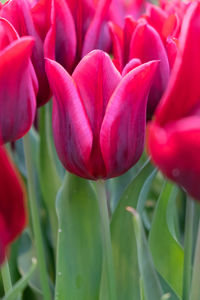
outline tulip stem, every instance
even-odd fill
[[[183,291],[182,300],[188,300],[189,298],[191,284],[192,266],[192,259],[193,239],[193,229],[194,209],[194,201],[188,195],[186,205],[185,227],[184,248],[184,262],[183,283]]]
[[[103,255],[104,261],[103,265],[105,268],[103,272],[105,276],[105,282],[103,281],[105,285],[105,290],[103,293],[104,295],[104,299],[109,300],[115,300],[116,298],[116,290],[115,279],[114,268],[112,252],[112,248],[110,230],[110,225],[106,194],[105,187],[105,182],[102,180],[98,180],[96,183],[97,198],[98,200],[100,214],[101,224],[101,233],[102,237]]]
[[[27,179],[28,179],[27,183],[28,187],[29,201],[33,230],[37,255],[38,261],[38,265],[40,277],[41,285],[43,293],[43,299],[45,300],[49,300],[52,298],[48,279],[48,275],[46,262],[42,237],[41,225],[40,222],[38,210],[36,199],[35,186],[34,174],[32,156],[31,151],[30,138],[29,133],[24,136],[23,140],[25,159],[27,171]]]
[[[2,281],[3,281],[4,292],[7,293],[12,287],[11,274],[10,276],[9,264],[7,258],[6,259],[2,267],[1,268]]]
[[[200,220],[199,222],[198,229],[198,233],[197,238],[195,252],[194,263],[192,279],[191,289],[191,293],[190,300],[193,300],[200,299],[200,291],[199,284],[200,266]]]

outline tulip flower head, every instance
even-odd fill
[[[51,94],[45,70],[43,43],[46,28],[41,27],[38,31],[38,19],[41,19],[42,13],[41,11],[42,7],[41,3],[32,7],[29,1],[23,0],[13,0],[11,1],[7,1],[0,9],[0,17],[4,18],[10,22],[14,27],[20,37],[29,36],[33,38],[35,42],[33,46],[32,45],[31,60],[37,77],[39,88],[37,92],[37,106],[40,106],[46,103],[50,98]],[[49,12],[50,1],[49,2],[46,1],[44,10]],[[43,0],[40,1],[43,2]]]
[[[21,181],[13,165],[7,155],[4,149],[0,146],[0,265],[4,261],[7,249],[10,243],[15,240],[17,236],[21,233],[24,228],[26,223],[25,202],[25,195],[23,186]]]
[[[152,60],[159,60],[160,62],[157,69],[151,89],[149,96],[148,102],[148,106],[147,111],[148,117],[152,116],[154,111],[164,92],[168,82],[169,76],[169,63],[167,53],[163,43],[159,34],[151,25],[149,25],[145,19],[141,19],[136,22],[130,17],[125,17],[125,24],[123,30],[115,24],[110,22],[110,29],[113,42],[114,62],[120,71],[121,72],[128,62],[133,58],[140,59],[141,63],[145,63]]]
[[[55,60],[60,64],[71,74],[76,66],[84,55],[95,49],[101,49],[105,51],[109,51],[111,47],[111,42],[107,23],[109,6],[110,6],[111,0],[88,1],[89,0],[54,0],[52,3],[51,22],[51,26],[47,35],[44,46],[45,56],[53,60]]]
[[[154,121],[149,125],[148,136],[148,148],[153,161],[161,170],[166,176],[180,185],[190,194],[195,198],[200,200],[200,189],[199,185],[200,169],[199,157],[200,149],[200,119],[199,114],[200,102],[200,87],[199,83],[200,73],[200,7],[200,3],[195,1],[190,4],[184,17],[179,40],[179,50],[175,61],[170,80],[169,85],[156,111]]]
[[[109,56],[101,50],[94,50],[82,59],[71,76],[65,71],[63,67],[56,62],[51,60],[47,60],[46,65],[46,69],[51,87],[54,95],[53,106],[53,127],[55,144],[60,159],[67,170],[79,176],[90,179],[108,178],[118,176],[125,172],[137,162],[143,152],[146,111],[146,101],[158,62],[156,61],[149,62],[138,67],[127,73],[122,77],[113,64]]]

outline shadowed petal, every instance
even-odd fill
[[[70,75],[65,71],[63,67],[56,62],[48,59],[46,62],[46,69],[50,84],[54,95],[53,106],[53,129],[56,148],[60,159],[67,170],[82,177],[90,177],[86,168],[91,152],[93,138],[91,129],[81,100],[75,84]]]
[[[168,82],[169,76],[169,64],[167,54],[161,39],[159,35],[154,28],[147,24],[140,23],[137,27],[133,34],[130,46],[130,59],[135,58],[139,58],[143,64],[151,60],[160,60],[151,89],[149,96],[148,105],[147,107],[149,117],[152,115],[166,88]]]
[[[130,72],[123,78],[113,94],[108,104],[104,119],[102,125],[100,135],[100,141],[101,149],[107,172],[107,178],[118,176],[125,172],[134,164],[135,164],[142,154],[144,142],[145,125],[146,115],[146,104],[149,91],[157,66],[157,62],[154,61],[141,65]]]
[[[30,64],[30,57],[34,42],[31,36],[14,41],[11,45],[6,47],[0,54],[0,81],[1,85],[0,94],[0,104],[1,108],[0,113],[0,131],[4,143],[18,139],[24,135],[28,131],[31,126],[35,116],[36,103],[35,96],[35,86],[33,83],[33,70]]]
[[[55,59],[59,63],[69,72],[71,72],[74,65],[76,53],[76,38],[75,25],[71,13],[65,0],[53,0],[52,10],[51,17],[51,27],[47,35],[44,47],[45,56],[51,59]]]

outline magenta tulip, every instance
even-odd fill
[[[113,64],[109,56],[104,52],[96,49],[83,58],[71,76],[65,71],[63,67],[56,62],[51,60],[47,60],[46,68],[50,84],[54,95],[53,106],[53,127],[55,144],[60,159],[67,170],[79,176],[90,179],[108,178],[118,176],[125,172],[137,162],[143,152],[146,112],[146,103],[148,94],[158,63],[157,61],[149,62],[140,66],[129,72],[123,78]]]
[[[31,58],[37,77],[38,82],[39,84],[39,88],[37,96],[37,105],[40,106],[46,103],[50,98],[51,94],[48,82],[45,71],[43,44],[44,33],[37,31],[38,27],[34,23],[39,12],[35,13],[33,18],[32,12],[33,8],[31,8],[29,1],[23,0],[13,0],[5,3],[0,10],[0,16],[8,20],[14,27],[18,33],[20,37],[26,36],[30,36],[34,38],[35,42],[33,48]]]
[[[184,17],[179,40],[179,50],[176,58],[167,90],[160,103],[155,115],[155,120],[149,125],[148,136],[148,148],[153,161],[167,177],[171,179],[180,185],[190,194],[195,198],[200,200],[200,187],[199,183],[200,173],[200,162],[199,158],[200,148],[200,86],[199,82],[200,74],[200,7],[200,3],[196,1],[190,3],[189,7]]]
[[[52,5],[51,20],[51,26],[47,35],[44,46],[45,56],[53,60],[55,60],[60,64],[71,74],[81,58],[92,50],[97,49],[101,49],[105,51],[109,51],[111,46],[111,42],[107,22],[108,12],[111,0],[100,0],[95,3],[94,1],[82,0],[77,0],[73,1],[69,0],[54,0]]]
[[[139,59],[143,63],[153,60],[159,60],[160,62],[156,72],[152,86],[150,92],[148,101],[147,112],[149,118],[153,115],[154,111],[162,96],[164,92],[168,82],[170,69],[169,64],[167,53],[161,38],[156,30],[150,25],[149,25],[145,19],[141,19],[136,22],[130,17],[125,18],[125,24],[123,30],[111,22],[110,27],[113,42],[114,58],[114,62],[121,72],[126,64],[133,58]]]

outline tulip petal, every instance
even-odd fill
[[[51,19],[51,27],[47,35],[44,48],[45,53],[46,57],[51,59],[55,59],[59,63],[69,72],[71,72],[74,65],[76,53],[76,36],[75,25],[71,13],[65,0],[54,0],[53,3]]]
[[[107,104],[112,94],[120,80],[121,76],[113,64],[110,58],[107,54],[102,51],[98,50],[94,50],[84,57],[76,68],[72,75],[75,82],[81,98],[83,102],[90,124],[93,134],[93,144],[90,162],[91,162],[90,168],[94,178],[99,176],[100,177],[105,177],[105,168],[101,153],[99,141],[99,135],[102,122],[105,112]]]
[[[111,0],[99,0],[95,15],[94,16],[88,29],[85,35],[84,43],[83,44],[82,57],[89,53],[91,51],[95,49],[100,49],[105,51],[109,51],[110,49],[111,44],[110,43],[110,38],[109,31],[106,21],[105,23],[108,12],[109,6],[110,6]]]
[[[20,38],[19,37],[16,31],[12,25],[6,19],[2,18],[0,18],[0,50],[2,50],[11,43],[16,40]]]
[[[28,131],[31,126],[35,116],[35,110],[36,106],[35,93],[33,83],[32,71],[30,63],[30,56],[33,48],[34,40],[30,37],[25,37],[15,41],[11,45],[6,47],[0,54],[0,80],[1,84],[0,95],[0,105],[2,109],[0,111],[0,133],[4,143],[15,140],[20,138]]]
[[[169,77],[169,64],[167,54],[161,39],[159,35],[154,28],[149,25],[145,23],[140,23],[137,27],[133,34],[130,46],[130,59],[135,58],[139,58],[143,63],[147,62],[151,60],[160,60],[155,76],[149,96],[148,105],[148,114],[150,117],[153,113],[167,85]]]
[[[136,163],[142,153],[144,144],[145,123],[146,117],[146,104],[149,91],[158,63],[159,62],[149,62],[138,67],[131,71],[123,78],[113,94],[108,104],[102,125],[100,135],[100,141],[101,149],[107,172],[107,178],[118,176],[129,169],[132,165]]]
[[[107,54],[102,51],[98,50],[94,50],[84,57],[76,68],[72,75],[73,78],[76,84],[82,100],[84,104],[94,135],[98,135],[100,130],[101,124],[103,119],[107,104],[112,94],[119,82],[122,77],[113,64],[110,58]]]
[[[25,196],[24,189],[21,181],[13,165],[9,159],[6,153],[2,147],[0,147],[0,200],[1,198],[0,205],[0,264],[2,263],[5,257],[5,253],[8,245],[20,234],[24,227],[26,222],[25,203],[24,204]]]
[[[110,33],[112,40],[112,49],[114,57],[113,61],[118,70],[121,72],[123,68],[123,51],[122,53],[123,45],[123,30],[117,25],[111,22],[108,23],[109,27]]]
[[[151,123],[148,128],[148,148],[153,161],[167,177],[182,186],[190,194],[196,199],[200,200],[200,184],[199,186],[200,170],[199,156],[200,150],[200,117],[193,116],[181,119],[182,120],[175,121],[164,127],[160,127],[154,122]]]
[[[190,115],[194,110],[199,108],[200,90],[199,77],[200,79],[200,24],[199,20],[200,12],[200,2],[193,2],[188,9],[184,18],[181,32],[179,40],[179,48],[171,75],[169,85],[156,112],[156,121],[161,125],[163,125],[170,121]]]
[[[140,59],[135,58],[135,59],[130,60],[125,66],[122,72],[122,75],[123,77],[132,70],[142,64]]]
[[[91,153],[93,138],[91,129],[81,100],[74,81],[61,65],[54,61],[47,59],[46,64],[46,70],[54,96],[53,105],[53,130],[55,143],[59,158],[67,170],[82,177],[89,177],[86,166]]]

